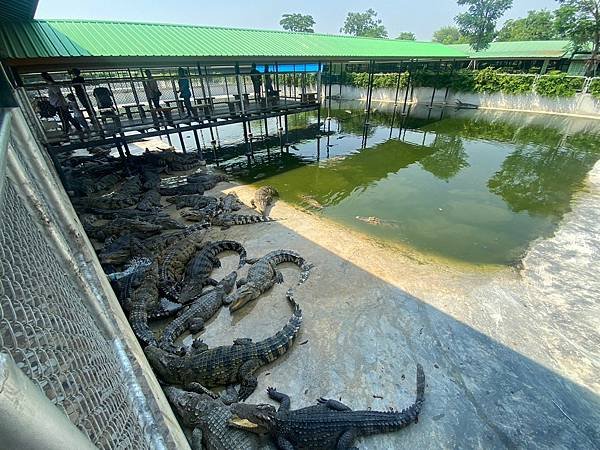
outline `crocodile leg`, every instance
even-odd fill
[[[203,433],[201,428],[197,427],[192,431],[192,435],[190,441],[190,446],[192,450],[204,450],[205,448],[202,443],[203,437]]]
[[[189,322],[187,327],[190,333],[194,334],[199,332],[203,330],[205,327],[205,323],[203,319],[199,318],[194,318],[189,321]]]
[[[184,386],[184,390],[191,392],[193,392],[199,394],[205,394],[209,396],[214,399],[218,399],[220,397],[214,393],[210,390],[205,387],[201,384],[196,382],[190,382]]]
[[[247,282],[246,278],[239,278],[236,283],[236,287],[238,288],[247,283]]]
[[[269,387],[267,389],[267,393],[270,398],[280,403],[280,407],[279,407],[278,411],[289,411],[291,402],[290,397],[285,394],[278,392],[275,388]]]
[[[256,359],[252,359],[247,361],[240,367],[239,374],[239,378],[241,381],[239,390],[238,395],[240,401],[245,401],[254,391],[258,383],[257,378],[253,373],[262,365],[260,360]]]
[[[351,429],[344,432],[340,437],[337,444],[337,450],[348,450],[359,449],[356,447],[351,447],[352,443],[357,436],[356,430]]]
[[[293,445],[285,438],[281,436],[277,436],[276,439],[276,444],[279,450],[295,450]]]
[[[326,399],[321,397],[317,401],[318,403],[323,405],[326,407],[335,411],[352,411],[351,408],[336,400],[332,399]]]

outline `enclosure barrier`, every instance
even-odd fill
[[[48,157],[35,140],[20,110],[0,110],[0,396],[2,411],[0,415],[0,447],[16,442],[21,444],[15,448],[45,449],[58,448],[145,449],[190,448],[116,300]]]

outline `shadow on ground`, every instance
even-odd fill
[[[309,405],[321,396],[340,399],[354,409],[372,409],[403,408],[413,401],[415,393],[415,365],[419,361],[425,369],[427,385],[425,405],[419,423],[399,432],[360,439],[356,444],[362,449],[423,448],[600,448],[600,395],[564,377],[520,353],[519,346],[536,346],[536,342],[516,343],[517,351],[502,344],[441,310],[372,274],[290,229],[283,220],[279,222],[234,228],[216,235],[243,242],[250,256],[260,256],[279,247],[297,250],[315,265],[308,282],[296,289],[296,297],[304,312],[304,323],[297,342],[287,355],[258,372],[259,387],[247,402],[268,402],[264,389],[270,385],[291,396],[293,409]],[[291,313],[284,299],[285,290],[297,282],[298,270],[293,266],[281,266],[286,281],[234,315],[224,308],[201,335],[210,346],[228,344],[236,337],[265,338],[282,327]],[[236,256],[226,256],[217,277],[233,268],[237,260]],[[468,322],[471,310],[463,313]],[[535,333],[536,322],[528,326]],[[380,263],[365,260],[365,265]],[[522,322],[515,322],[515,327],[523,326]],[[543,347],[544,335],[538,344]]]

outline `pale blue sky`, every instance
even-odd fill
[[[287,2],[275,0],[173,0],[169,1],[151,0],[40,0],[36,18],[71,18],[159,22],[271,29],[280,29],[279,22],[282,14],[296,12],[313,15],[316,21],[315,31],[325,33],[337,33],[342,25],[347,12],[363,11],[371,7],[378,12],[391,37],[395,37],[400,31],[413,31],[420,40],[429,40],[433,32],[442,26],[453,23],[453,17],[462,10],[454,0],[358,0],[305,0],[294,2]],[[544,8],[555,9],[557,4],[556,0],[514,0],[513,7],[502,20],[524,16],[528,10]]]

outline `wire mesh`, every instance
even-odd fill
[[[39,386],[48,398],[100,449],[151,449],[139,420],[137,409],[132,406],[126,390],[127,383],[111,342],[105,337],[88,310],[72,273],[68,273],[50,244],[43,227],[38,225],[39,219],[32,215],[9,178],[0,195],[0,350],[10,355],[20,369]]]

